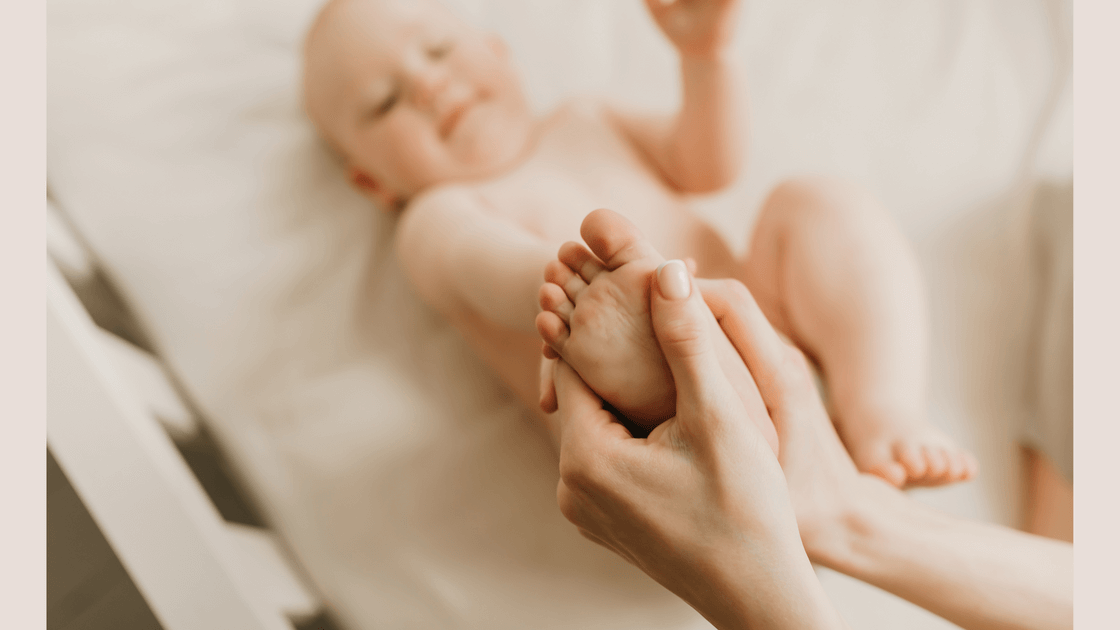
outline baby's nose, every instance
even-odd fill
[[[412,77],[412,93],[415,104],[421,108],[430,108],[437,102],[441,93],[446,90],[448,83],[448,74],[441,64],[426,64],[422,67],[417,68]]]

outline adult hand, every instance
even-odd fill
[[[843,447],[823,407],[802,354],[779,339],[747,290],[736,281],[698,281],[706,300],[754,376],[780,439],[780,458],[805,547],[810,559],[889,591],[968,629],[1010,628],[1055,629],[1072,627],[1073,546],[994,525],[957,519],[917,503],[877,476],[858,473]]]
[[[682,263],[672,260],[659,270],[650,293],[653,325],[677,386],[677,414],[642,439],[633,438],[571,368],[559,360],[554,375],[560,442],[559,506],[564,515],[588,538],[618,553],[695,607],[718,628],[840,627],[839,621],[820,588],[800,542],[783,475],[772,452],[721,369],[710,335],[718,328]]]
[[[800,350],[782,340],[762,312],[748,289],[736,280],[698,280],[698,287],[723,330],[742,357],[758,386],[779,437],[780,448],[779,461],[784,472],[803,542],[810,559],[827,564],[841,530],[840,522],[865,495],[868,490],[874,492],[892,487],[875,477],[860,474],[837,435],[817,390],[807,360]]]

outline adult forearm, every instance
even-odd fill
[[[747,120],[746,101],[737,65],[728,53],[701,57],[685,55],[681,56],[682,84],[682,105],[677,117],[667,153],[669,163],[664,167],[680,188],[693,192],[708,192],[730,184],[738,175],[745,159],[745,152]]]
[[[994,525],[962,520],[935,511],[873,480],[862,478],[863,491],[857,505],[845,516],[845,536],[834,538],[827,549],[812,549],[809,554],[825,565],[886,590],[970,630],[1007,629],[1049,630],[1072,627],[1073,546]]]
[[[775,541],[753,541],[743,547],[757,547],[746,553],[751,560],[739,563],[734,562],[735,550],[727,548],[720,553],[719,568],[689,582],[690,589],[677,593],[720,630],[841,630],[847,627],[824,591],[802,548],[794,538],[794,546]]]

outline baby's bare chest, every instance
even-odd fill
[[[549,127],[539,140],[533,156],[517,169],[498,180],[488,183],[481,191],[498,213],[546,240],[558,243],[579,238],[579,226],[585,215],[598,208],[609,208],[629,217],[663,252],[679,251],[682,232],[697,221],[688,210],[686,200],[667,186],[647,160],[607,121],[581,116],[577,113],[564,117]]]

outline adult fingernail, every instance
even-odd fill
[[[670,300],[681,300],[689,297],[691,290],[690,278],[686,267],[683,261],[674,259],[664,263],[657,268],[658,285],[663,296]]]

